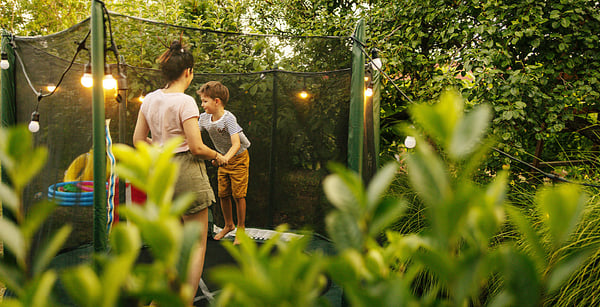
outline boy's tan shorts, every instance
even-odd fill
[[[248,150],[245,151],[231,158],[227,165],[218,168],[218,196],[221,198],[232,196],[235,198],[242,198],[246,197],[248,185],[249,173],[249,162],[250,160]]]

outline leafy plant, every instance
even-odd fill
[[[120,209],[120,214],[127,218],[128,224],[119,223],[111,234],[111,252],[106,255],[98,255],[97,271],[86,265],[67,270],[64,275],[64,283],[70,295],[80,306],[102,306],[129,305],[152,301],[157,304],[165,306],[186,306],[192,299],[196,289],[185,283],[192,253],[201,229],[198,223],[181,224],[179,218],[191,203],[194,198],[190,193],[172,200],[179,165],[171,162],[172,152],[182,140],[174,138],[161,148],[141,143],[135,148],[118,143],[113,150],[119,161],[115,170],[122,177],[126,179],[147,193],[147,202],[142,206],[131,206]],[[148,245],[153,257],[152,263],[135,263],[143,242]],[[81,285],[85,285],[85,291],[81,291]]]
[[[563,185],[538,192],[536,209],[542,220],[537,225],[506,204],[507,172],[502,172],[485,187],[470,180],[488,150],[484,136],[491,118],[490,108],[484,105],[474,108],[470,113],[464,114],[462,98],[453,92],[446,92],[436,105],[416,105],[409,109],[414,122],[422,130],[408,129],[407,133],[417,138],[417,148],[405,156],[409,178],[415,191],[426,206],[427,226],[418,233],[403,234],[389,229],[386,233],[387,242],[380,244],[370,238],[375,233],[368,230],[372,225],[366,217],[364,207],[356,206],[368,199],[360,181],[353,174],[339,170],[324,183],[328,198],[339,209],[328,216],[329,233],[342,255],[332,261],[328,271],[334,280],[342,285],[352,306],[387,305],[440,305],[489,304],[493,306],[534,305],[541,303],[546,296],[556,291],[593,251],[597,250],[598,243],[580,247],[565,248],[579,221],[586,198],[579,188],[569,185]],[[496,244],[495,235],[503,229],[507,210],[512,221],[524,235],[524,243],[507,240]],[[378,175],[377,189],[385,190],[390,183],[396,168],[393,164],[385,167]],[[497,278],[501,279],[499,291],[488,288]]]
[[[10,181],[10,186],[4,182],[0,183],[0,198],[3,207],[11,213],[14,219],[9,219],[7,215],[0,219],[0,240],[4,245],[4,256],[0,260],[0,281],[13,293],[15,297],[5,298],[2,303],[6,306],[52,306],[54,301],[50,295],[58,276],[57,272],[48,268],[51,259],[56,255],[70,234],[71,228],[68,224],[63,226],[52,235],[45,245],[32,255],[32,239],[36,232],[55,207],[55,203],[47,201],[39,202],[29,209],[29,214],[25,218],[22,197],[24,186],[42,169],[47,157],[47,150],[43,148],[32,148],[32,136],[24,125],[8,129],[0,129],[0,162]]]
[[[31,135],[25,127],[19,126],[11,129],[0,129],[0,160],[11,181],[12,187],[2,183],[0,187],[0,198],[4,206],[14,214],[15,222],[5,218],[0,219],[0,238],[4,243],[5,252],[10,252],[16,261],[11,262],[9,257],[2,257],[0,264],[0,281],[16,296],[5,298],[2,302],[2,306],[53,306],[57,304],[52,296],[54,285],[59,277],[73,302],[80,306],[135,306],[152,301],[162,306],[188,306],[196,290],[185,282],[192,254],[202,227],[197,223],[186,223],[184,227],[178,219],[191,202],[193,195],[184,195],[172,201],[173,189],[179,165],[171,162],[172,151],[181,140],[173,140],[162,148],[141,144],[137,150],[125,145],[118,145],[113,149],[119,160],[117,171],[123,178],[127,178],[149,195],[146,205],[121,208],[121,214],[127,218],[128,223],[121,223],[114,227],[110,236],[110,253],[99,253],[94,255],[95,262],[68,268],[60,273],[48,267],[51,259],[56,255],[67,238],[72,227],[64,225],[35,255],[31,255],[30,247],[32,236],[57,204],[45,200],[31,207],[25,217],[21,196],[24,187],[45,163],[47,152],[45,148],[32,148]],[[147,244],[152,253],[153,261],[147,264],[137,262],[143,242]]]
[[[327,262],[325,256],[319,252],[307,254],[306,247],[310,240],[310,236],[305,236],[299,239],[293,239],[288,242],[281,239],[281,233],[276,235],[260,246],[244,233],[239,233],[241,243],[237,249],[230,241],[223,242],[224,245],[240,266],[223,266],[215,268],[210,272],[210,277],[218,283],[224,285],[214,304],[218,306],[327,306],[326,300],[320,295],[326,284],[326,277],[324,273],[324,267]],[[286,231],[286,226],[279,226],[278,232]]]

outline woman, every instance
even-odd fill
[[[180,41],[174,41],[168,50],[159,57],[160,67],[163,74],[167,81],[166,86],[147,95],[140,109],[133,137],[134,144],[140,141],[162,145],[174,137],[181,137],[185,139],[175,151],[175,158],[180,164],[180,173],[175,186],[175,196],[188,192],[193,192],[197,195],[195,201],[185,213],[183,217],[183,222],[197,221],[202,223],[203,229],[198,247],[194,254],[187,282],[196,290],[199,284],[203,270],[208,228],[208,207],[215,202],[215,196],[209,182],[204,163],[201,159],[215,159],[217,164],[224,164],[224,157],[216,151],[209,148],[202,142],[201,133],[198,126],[199,110],[194,98],[184,93],[193,79],[193,71],[194,59],[191,53],[183,47]],[[147,137],[150,131],[151,138]]]

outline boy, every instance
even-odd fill
[[[237,218],[237,232],[245,230],[246,197],[249,174],[249,156],[247,148],[251,145],[238,123],[235,116],[225,108],[229,98],[229,92],[227,87],[217,81],[209,81],[197,91],[201,100],[201,105],[205,112],[200,114],[199,121],[200,130],[206,130],[218,152],[224,155],[224,162],[218,167],[218,194],[225,222],[223,229],[213,239],[220,240],[235,228],[232,212],[231,198],[235,199]],[[237,235],[233,244],[239,244]]]

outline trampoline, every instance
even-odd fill
[[[155,60],[162,50],[154,37],[183,37],[198,60],[194,68],[194,79],[188,91],[200,103],[195,90],[206,81],[217,80],[228,86],[231,96],[227,109],[234,113],[252,143],[249,151],[251,158],[246,221],[247,227],[258,231],[254,239],[259,243],[267,238],[263,235],[284,222],[292,229],[307,229],[317,233],[325,233],[324,216],[333,208],[327,201],[320,184],[328,173],[326,165],[333,160],[359,172],[366,178],[377,167],[377,134],[379,108],[377,95],[364,101],[363,88],[377,84],[377,71],[370,71],[363,53],[349,37],[333,37],[285,36],[220,32],[165,24],[110,12],[114,34],[114,42],[121,52],[119,62],[107,65],[107,73],[117,78],[126,77],[126,86],[105,92],[104,110],[106,135],[116,143],[131,144],[136,117],[145,94],[164,85]],[[39,200],[49,198],[62,203],[36,234],[32,254],[57,229],[65,223],[73,224],[73,232],[52,266],[60,269],[88,261],[92,252],[94,209],[90,204],[90,191],[81,191],[73,194],[59,190],[66,171],[75,158],[91,150],[94,143],[93,127],[94,105],[90,89],[83,87],[80,80],[90,61],[91,43],[88,38],[91,26],[89,18],[68,29],[48,36],[21,37],[2,31],[2,50],[8,53],[12,68],[2,71],[2,125],[9,126],[31,122],[33,113],[39,121],[39,130],[34,135],[35,146],[46,146],[49,152],[48,161],[41,173],[24,190],[24,209],[28,210]],[[208,240],[205,271],[220,264],[234,262],[218,241]],[[131,203],[131,192],[126,191],[126,182],[120,181],[114,201],[117,207]],[[330,241],[315,235],[310,248],[333,252]],[[325,295],[331,296],[332,307],[341,305],[341,289],[331,284]],[[218,202],[213,208],[212,222],[216,225],[224,225]],[[211,184],[216,188],[216,169],[207,163]],[[205,282],[209,294],[218,291],[210,282]],[[198,306],[205,305],[209,295],[198,299]],[[54,90],[45,89],[60,80],[60,86]],[[146,40],[132,40],[136,36],[144,36]],[[305,90],[309,93],[305,97],[298,94]],[[211,146],[210,139],[205,136],[203,140]]]

